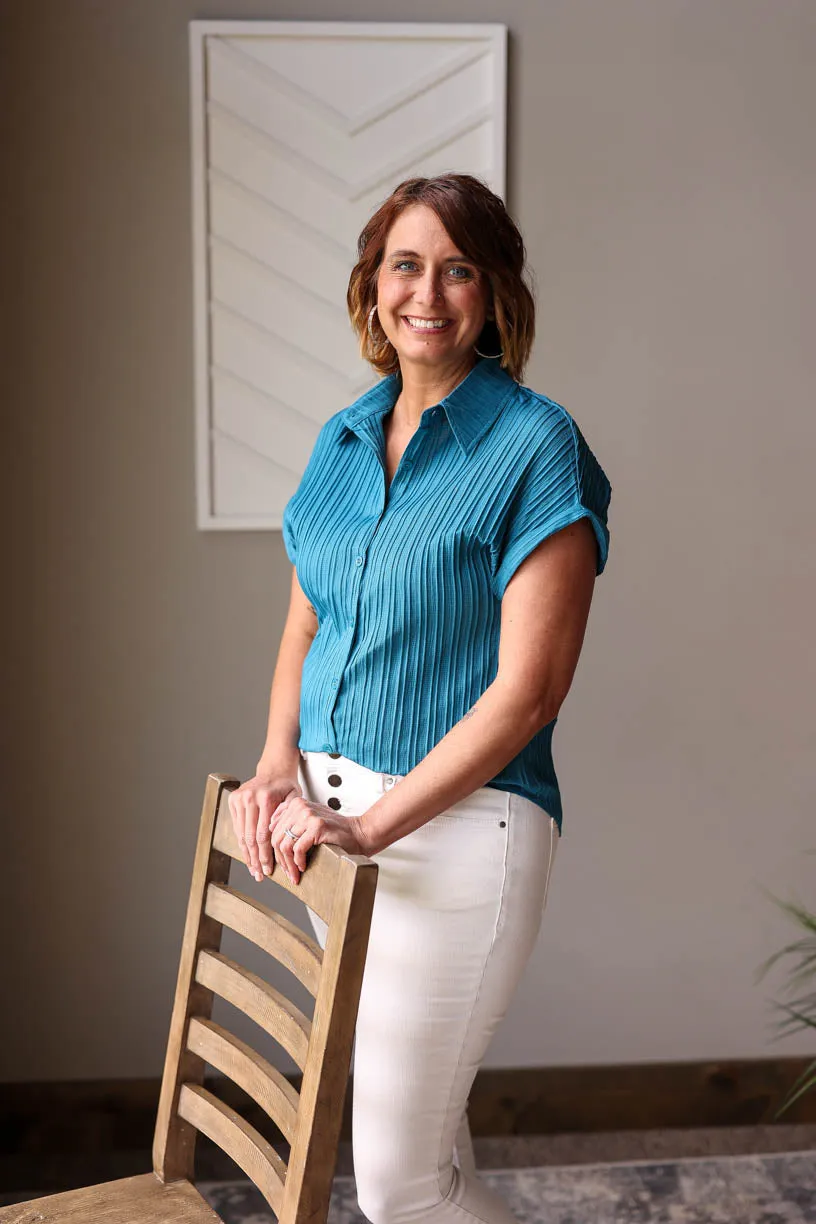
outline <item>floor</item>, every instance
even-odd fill
[[[813,1224],[816,1220],[816,1151],[808,1153],[699,1158],[668,1162],[558,1166],[481,1172],[480,1176],[504,1197],[521,1224],[755,1224]],[[256,1190],[245,1183],[221,1184],[201,1187],[225,1224],[264,1224],[275,1219]],[[328,1224],[366,1224],[356,1205],[352,1178],[337,1178]]]
[[[505,1198],[521,1224],[816,1224],[816,1126],[777,1125],[773,1126],[526,1136],[473,1140],[479,1174]],[[253,1186],[244,1180],[200,1182],[199,1186],[226,1224],[272,1224],[275,1218]],[[355,1203],[350,1145],[343,1144],[340,1151],[329,1224],[366,1224]],[[12,1203],[32,1196],[30,1192],[0,1197],[0,1204]]]

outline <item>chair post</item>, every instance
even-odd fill
[[[315,1004],[312,1035],[301,1085],[297,1128],[292,1142],[279,1224],[313,1224],[326,1219],[335,1167],[361,988],[363,978],[378,872],[377,864],[359,856],[353,856],[340,863],[319,988]],[[336,1000],[356,1000],[355,1006],[336,1005]]]
[[[224,790],[233,790],[240,784],[238,779],[228,775],[210,774],[206,784],[194,862],[178,976],[153,1143],[153,1167],[156,1175],[163,1183],[193,1178],[196,1129],[178,1115],[177,1108],[180,1088],[183,1083],[203,1084],[205,1062],[185,1047],[189,1015],[210,1018],[214,994],[194,980],[199,951],[203,948],[220,950],[222,925],[203,912],[209,883],[227,884],[231,863],[230,856],[213,849],[213,837]]]

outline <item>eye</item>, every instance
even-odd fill
[[[475,272],[470,267],[463,265],[452,265],[448,270],[452,279],[461,280],[468,280],[473,278]]]
[[[416,270],[416,263],[409,259],[401,259],[403,260],[398,260],[392,263],[392,269],[396,271],[409,270]]]

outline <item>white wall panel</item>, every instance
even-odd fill
[[[376,376],[361,359],[346,313],[345,295],[358,233],[367,218],[398,182],[409,176],[453,171],[475,173],[503,195],[506,31],[499,25],[255,22],[191,22],[194,193],[198,521],[200,528],[280,528],[282,509],[298,483],[322,423],[375,382]]]

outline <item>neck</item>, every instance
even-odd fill
[[[458,362],[442,367],[402,363],[400,370],[402,387],[393,409],[395,421],[407,428],[416,429],[423,412],[428,408],[438,403],[460,383],[475,365],[475,358],[471,353]]]

